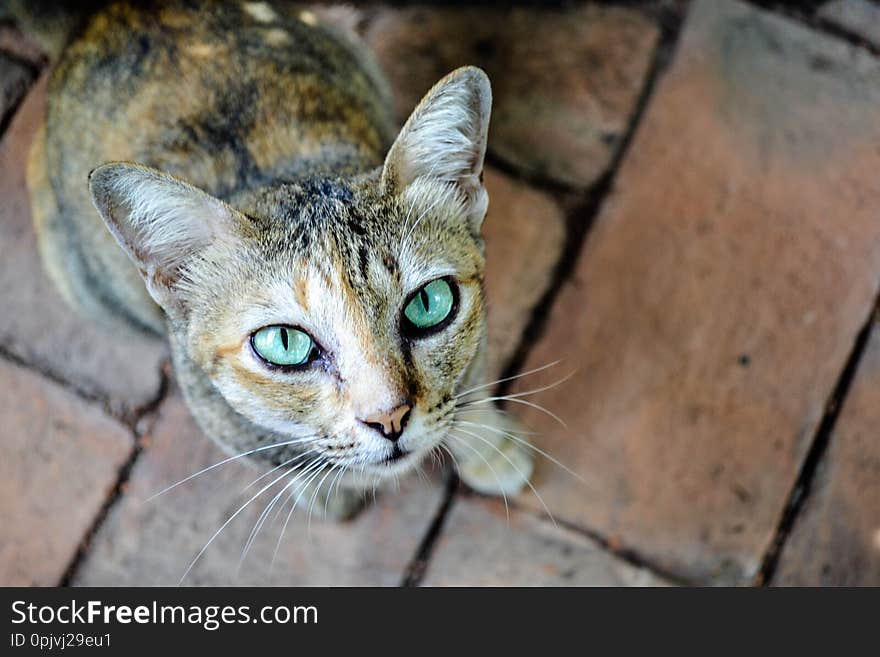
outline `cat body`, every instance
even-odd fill
[[[40,248],[47,273],[74,309],[118,332],[168,338],[178,385],[202,430],[231,454],[248,453],[251,461],[278,467],[297,499],[320,498],[331,516],[347,516],[365,488],[405,472],[441,445],[453,453],[464,481],[483,493],[512,493],[527,481],[532,466],[515,426],[490,404],[484,379],[486,331],[483,292],[484,249],[479,230],[488,202],[481,175],[491,98],[486,75],[472,67],[453,72],[432,89],[394,140],[386,84],[367,53],[348,37],[316,24],[314,14],[264,2],[200,3],[165,1],[148,10],[123,2],[109,6],[92,17],[62,53],[50,79],[47,119],[32,148],[28,178]],[[324,500],[334,480],[339,492]]]

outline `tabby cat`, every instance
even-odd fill
[[[490,82],[480,69],[465,66],[434,85],[394,140],[387,87],[367,52],[348,36],[318,23],[312,13],[265,2],[160,2],[146,10],[136,3],[114,3],[91,17],[64,49],[51,76],[47,116],[32,150],[28,176],[41,252],[48,274],[74,309],[119,331],[168,338],[178,385],[200,427],[231,454],[247,453],[254,463],[278,467],[292,493],[335,518],[351,514],[367,488],[408,471],[436,449],[450,450],[467,485],[487,494],[510,494],[527,482],[533,464],[511,421],[492,406],[485,380],[486,308],[483,292],[484,250],[479,228],[489,205],[482,174],[491,102]]]

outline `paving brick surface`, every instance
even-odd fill
[[[565,239],[565,219],[559,206],[551,197],[488,167],[485,173],[485,184],[490,195],[490,207],[483,226],[483,233],[486,243],[486,270],[485,285],[489,311],[489,379],[498,378],[512,353],[518,346],[523,330],[531,317],[534,308],[552,282],[552,275],[561,255]]]
[[[700,582],[745,582],[755,574],[831,392],[873,302],[880,273],[880,148],[880,65],[863,51],[740,3],[694,2],[673,62],[660,83],[571,280],[566,283],[550,315],[548,329],[526,364],[525,370],[564,357],[564,365],[519,382],[514,391],[530,389],[576,368],[575,378],[535,401],[543,401],[568,422],[568,431],[534,409],[512,406],[529,426],[544,433],[538,442],[590,481],[589,492],[566,474],[547,464],[537,470],[538,488],[556,515],[595,530],[670,571]],[[538,507],[527,495],[522,502]]]
[[[92,550],[74,582],[78,585],[176,585],[189,563],[218,528],[259,488],[250,488],[250,495],[239,495],[261,472],[232,461],[149,502],[144,500],[169,485],[226,457],[196,427],[181,400],[175,396],[161,405],[159,421],[149,436],[148,446],[134,467],[125,498],[115,507],[94,541]],[[238,574],[240,553],[261,510],[272,497],[267,494],[233,521],[205,553],[184,584],[197,585],[397,585],[438,508],[443,491],[439,485],[415,479],[403,481],[401,490],[378,495],[378,501],[350,522],[341,524],[313,519],[309,530],[306,514],[296,511],[288,527],[273,570],[269,567],[284,517],[261,533]],[[261,479],[260,488],[272,480]]]
[[[378,11],[367,28],[365,38],[376,53],[395,90],[399,118],[403,121],[424,93],[443,75],[464,64],[483,66],[492,80],[494,100],[489,142],[490,153],[526,174],[579,188],[589,186],[606,168],[619,144],[645,80],[659,33],[655,25],[633,9],[582,5],[564,9],[530,8],[391,8]]]
[[[539,462],[534,484],[563,527],[554,526],[530,491],[517,499],[508,519],[502,502],[469,495],[457,497],[428,562],[425,585],[665,585],[666,580],[615,555],[626,554],[690,582],[750,583],[761,562],[830,395],[876,295],[880,269],[880,65],[868,52],[742,3],[694,0],[671,65],[660,79],[570,280],[565,283],[524,370],[562,358],[562,365],[517,382],[511,392],[525,392],[575,371],[575,378],[537,397],[522,397],[507,407],[539,434],[535,441],[588,479],[586,486],[551,463]],[[312,10],[337,26],[362,33],[390,76],[401,121],[432,83],[456,66],[476,63],[489,71],[495,95],[490,141],[492,167],[485,172],[491,203],[486,225],[491,377],[503,371],[558,263],[566,239],[560,200],[511,176],[542,180],[579,190],[589,187],[610,166],[645,83],[658,41],[658,27],[638,8],[584,4],[558,8],[370,7]],[[133,445],[128,430],[104,413],[126,414],[157,396],[165,350],[157,344],[109,335],[69,311],[41,271],[24,180],[26,154],[45,106],[45,76],[28,95],[0,142],[0,358],[0,484],[0,584],[57,584],[98,513]],[[239,463],[228,464],[147,503],[149,495],[225,456],[195,426],[176,391],[163,402],[125,489],[96,535],[74,581],[81,585],[175,585],[191,559],[247,497],[240,492],[261,473]],[[273,570],[269,566],[280,526],[265,528],[239,572],[239,555],[263,504],[248,509],[222,532],[186,579],[185,584],[393,585],[399,583],[443,500],[442,484],[412,477],[346,525],[293,515]],[[880,331],[876,327],[807,499],[782,552],[774,584],[880,584],[880,455],[875,438],[880,421]],[[46,60],[19,33],[0,22],[0,116]],[[826,3],[818,17],[875,45],[871,2],[844,0]],[[544,403],[568,422],[568,430],[522,402]],[[586,536],[603,535],[611,551]]]
[[[817,471],[810,494],[782,552],[773,583],[779,585],[799,585],[880,586],[880,325],[875,324],[866,352],[861,362],[851,390],[844,403],[827,451]]]
[[[0,361],[0,447],[0,586],[52,586],[58,584],[108,494],[116,482],[119,469],[132,450],[132,440],[126,429],[103,414],[100,407],[85,402],[73,394],[25,369]]]
[[[423,584],[427,586],[662,586],[668,583],[646,570],[635,567],[614,556],[591,540],[574,532],[554,525],[549,518],[539,519],[529,512],[511,509],[508,517],[503,501],[466,497],[456,502],[446,521],[443,533],[436,544]]]
[[[65,303],[44,274],[36,245],[25,178],[27,152],[45,107],[45,75],[38,86],[30,92],[0,143],[0,286],[0,295],[5,305],[0,318],[0,346],[29,364],[65,381],[89,395],[107,400],[114,411],[122,413],[144,404],[157,394],[160,383],[160,363],[166,351],[162,345],[132,336],[124,338],[108,333],[76,315]]]
[[[876,48],[880,48],[880,4],[867,0],[834,0],[821,6],[817,13],[819,17],[838,28],[863,39]]]

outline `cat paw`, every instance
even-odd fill
[[[509,439],[504,439],[495,445],[498,451],[493,450],[483,453],[481,458],[469,458],[460,463],[459,474],[462,481],[475,491],[487,495],[510,496],[519,492],[528,484],[534,468],[532,455],[526,446]]]

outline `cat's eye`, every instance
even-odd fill
[[[283,366],[291,366],[304,365],[316,354],[317,348],[311,337],[306,333],[298,329],[286,326],[276,325],[262,328],[252,334],[251,341],[254,351],[263,359],[272,365]]]
[[[404,307],[405,324],[412,333],[423,334],[436,331],[443,327],[451,318],[457,302],[456,290],[453,283],[447,278],[440,278],[426,284],[414,293]]]

